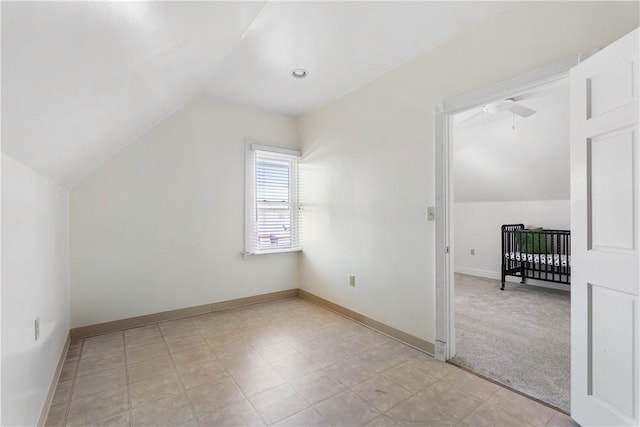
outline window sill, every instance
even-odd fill
[[[265,256],[266,255],[274,255],[292,253],[300,252],[303,250],[300,248],[293,248],[289,249],[274,250],[256,253],[245,252],[241,252],[243,259],[248,259]]]

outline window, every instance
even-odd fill
[[[246,179],[246,231],[245,254],[261,254],[278,252],[295,251],[299,250],[298,237],[298,165],[299,151],[253,144],[249,144],[247,148]]]

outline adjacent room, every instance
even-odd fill
[[[567,245],[570,239],[569,114],[569,85],[567,76],[461,113],[454,118],[454,195],[455,270],[456,354],[452,362],[565,410],[570,411],[570,283],[570,266],[566,265],[570,255]],[[533,259],[525,265],[538,270],[522,275],[520,268],[509,268],[511,254],[525,256],[528,245]],[[550,258],[558,263],[539,263]]]
[[[438,296],[443,283],[438,274],[445,251],[438,246],[443,223],[437,185],[438,156],[436,111],[451,99],[570,58],[582,74],[600,66],[606,91],[604,113],[621,98],[624,108],[637,108],[637,83],[629,97],[613,83],[637,79],[637,54],[628,67],[630,35],[640,24],[639,2],[371,2],[241,1],[1,2],[2,74],[0,425],[15,426],[152,426],[571,425],[610,422],[637,424],[638,402],[628,403],[639,371],[633,361],[605,374],[620,387],[606,387],[599,358],[594,385],[605,403],[596,415],[583,386],[571,391],[571,408],[510,384],[493,382],[450,363],[436,314],[445,309]],[[559,156],[543,152],[552,145],[539,132],[540,147],[514,149],[497,158],[483,158],[473,147],[503,124],[509,135],[520,135],[530,123],[513,117],[504,121],[471,113],[468,128],[484,125],[485,134],[459,146],[468,152],[455,212],[456,240],[443,260],[456,262],[462,275],[495,281],[500,257],[494,228],[512,221],[531,227],[576,227],[566,216],[575,199],[567,193],[567,145]],[[594,290],[596,297],[608,298],[601,324],[627,320],[628,308],[613,294]],[[504,291],[489,282],[498,299],[540,290],[511,276]],[[542,170],[543,180],[514,185],[504,177],[515,171],[525,175]],[[541,119],[555,108],[545,95],[531,102]],[[502,203],[519,206],[502,218],[487,206]],[[586,305],[572,284],[571,316]],[[601,211],[611,217],[627,212],[622,193],[615,212]],[[492,179],[476,169],[491,165]],[[638,293],[633,287],[623,294],[635,301]],[[632,158],[614,150],[611,159]],[[622,167],[617,181],[631,179]],[[572,266],[585,264],[577,251]],[[634,129],[627,113],[623,129]],[[581,369],[572,352],[571,369]]]

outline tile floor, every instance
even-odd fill
[[[552,426],[575,425],[567,416],[429,356],[310,302],[297,298],[282,300],[151,325],[74,341],[68,353],[47,422],[47,426],[331,426],[454,426]]]

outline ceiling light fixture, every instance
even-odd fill
[[[291,72],[291,75],[295,78],[305,78],[307,75],[307,70],[299,68],[295,69],[294,68]]]

